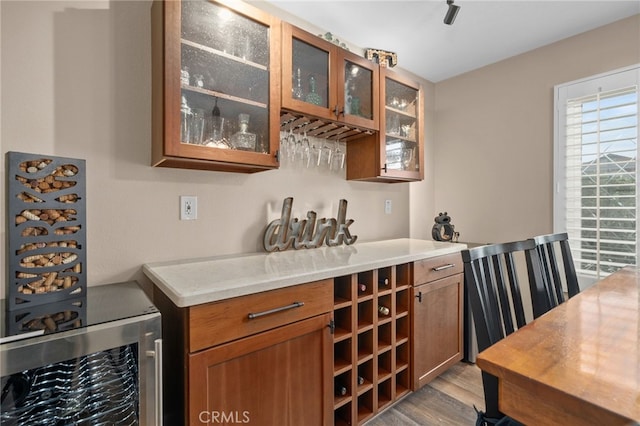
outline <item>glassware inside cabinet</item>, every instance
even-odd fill
[[[385,129],[387,168],[391,170],[412,171],[419,171],[418,139],[421,135],[417,135],[418,113],[417,107],[419,96],[418,90],[386,77],[385,82]]]
[[[293,39],[292,74],[293,78],[292,87],[292,98],[302,100],[308,103],[328,108],[329,75],[329,52],[318,48],[296,38]]]
[[[345,115],[351,115],[368,119],[373,119],[373,113],[374,109],[373,100],[373,72],[345,59],[344,68],[344,111]]]
[[[252,151],[269,153],[269,27],[246,17],[219,4],[207,1],[183,1],[181,7],[182,16],[181,35],[181,70],[188,71],[182,73],[181,84],[182,109],[185,103],[191,111],[204,111],[204,120],[194,119],[196,136],[192,133],[185,143],[197,144],[213,148],[249,150],[247,144],[241,146],[230,143],[232,136],[240,130],[237,119],[240,115],[252,117],[250,124],[243,123],[244,131],[255,135],[256,144],[250,144]]]

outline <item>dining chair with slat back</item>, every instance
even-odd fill
[[[542,275],[545,291],[541,296],[542,300],[536,301],[542,304],[540,310],[549,310],[562,303],[566,300],[564,289],[566,287],[569,298],[574,296],[580,292],[577,276],[569,244],[568,233],[557,233],[538,236],[532,238],[536,246],[542,267]],[[558,261],[557,252],[559,246],[563,273],[561,273],[560,264]]]
[[[522,291],[527,289],[533,294],[539,294],[544,290],[538,253],[534,241],[530,240],[482,246],[462,251],[465,285],[468,291],[476,333],[478,350],[482,351],[527,324],[523,302]],[[498,379],[482,371],[483,384],[485,396],[485,416],[493,419],[503,417],[498,408]],[[519,261],[523,256],[526,260],[526,273],[518,271]],[[532,305],[534,318],[544,313]],[[525,277],[529,285],[524,287],[519,286],[521,277]]]

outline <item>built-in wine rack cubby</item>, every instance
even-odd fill
[[[360,425],[408,393],[411,386],[411,377],[409,373],[410,355],[409,339],[410,331],[410,298],[411,264],[402,264],[334,278],[334,385],[335,389],[334,404],[335,425]]]

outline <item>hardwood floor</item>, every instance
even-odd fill
[[[474,426],[476,419],[476,413],[473,407],[474,405],[480,410],[484,410],[484,396],[480,369],[474,364],[460,362],[418,391],[411,394],[395,405],[368,422],[365,426],[441,426],[445,425],[456,426]]]

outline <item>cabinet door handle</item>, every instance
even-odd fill
[[[433,267],[432,270],[436,272],[452,268],[456,265],[452,264],[447,264],[445,265],[440,266],[436,267]]]
[[[421,304],[422,300],[422,293],[420,290],[416,296],[415,296]]]
[[[340,115],[344,115],[344,109],[341,110],[337,104],[334,109],[334,113],[337,119]]]
[[[248,315],[248,319],[254,319],[263,316],[283,311],[300,307],[304,306],[304,302],[293,302],[292,304],[272,309],[256,313],[249,313]]]

